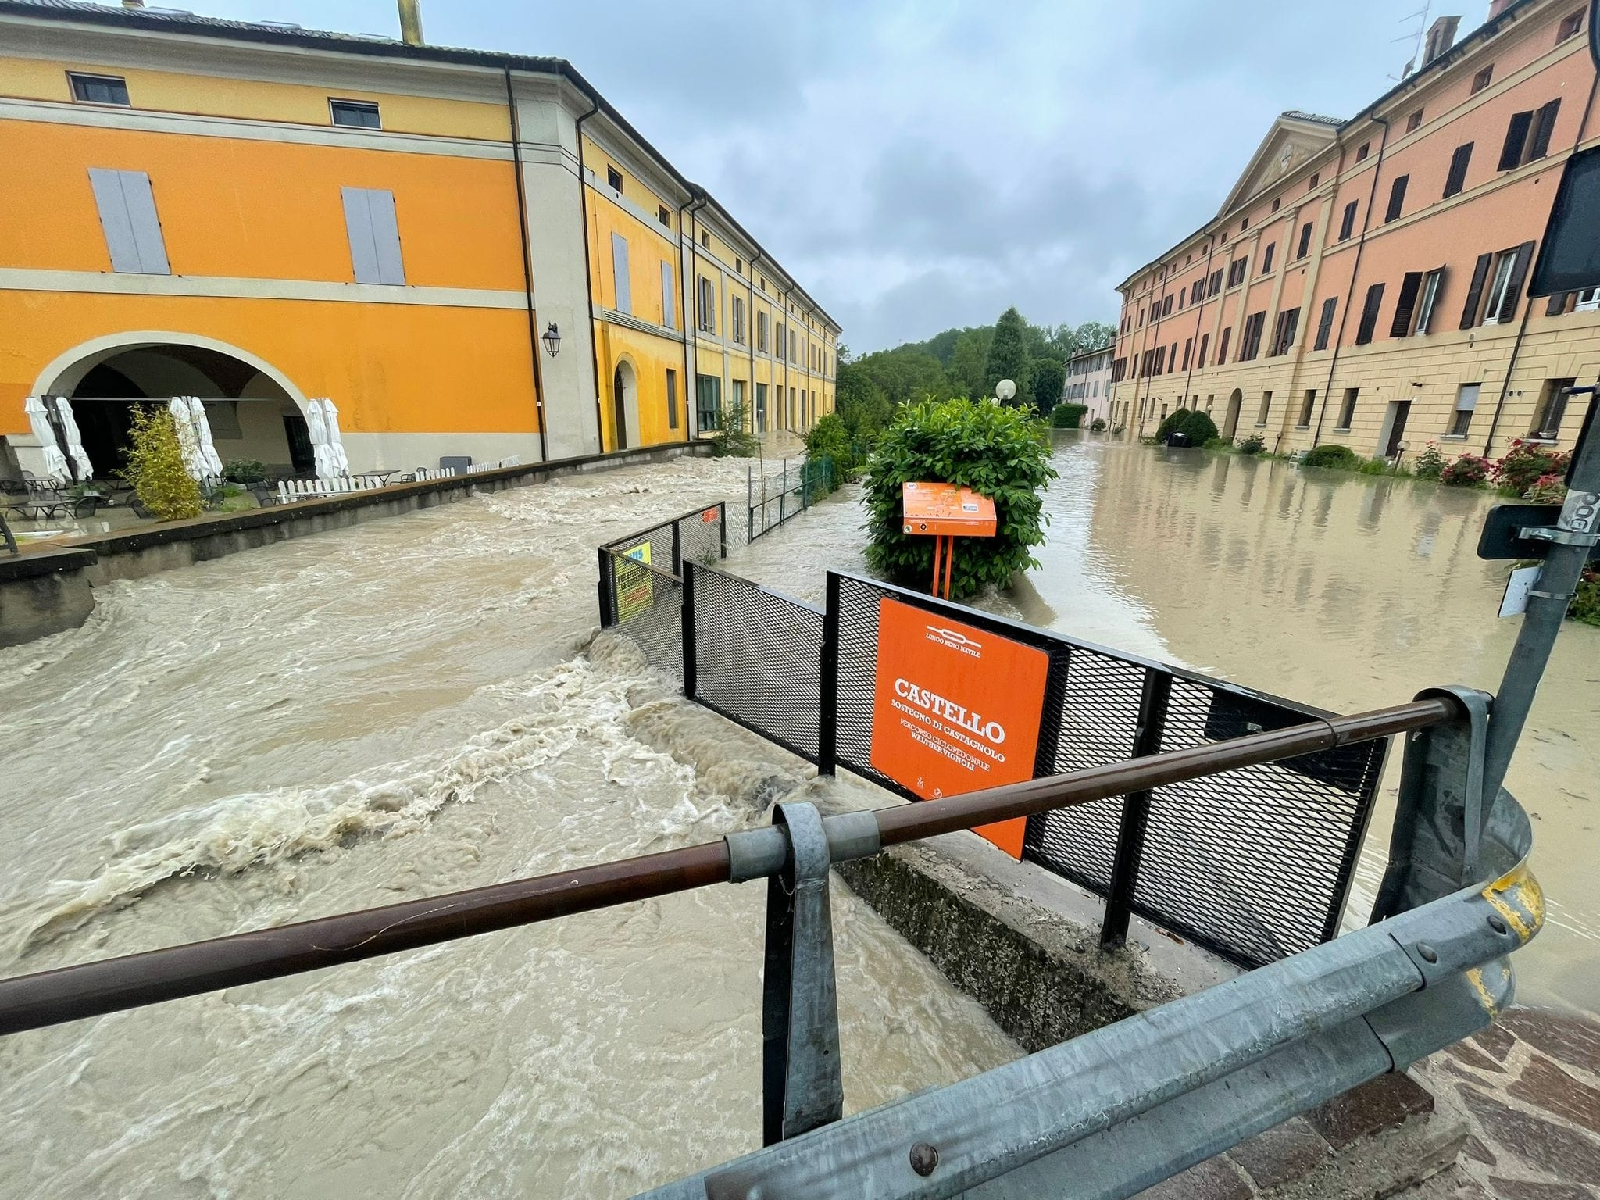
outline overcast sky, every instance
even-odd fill
[[[707,187],[845,328],[844,339],[857,353],[926,337],[945,327],[989,323],[1009,303],[1040,324],[1115,318],[1115,283],[1213,214],[1278,112],[1293,108],[1347,117],[1389,88],[1411,54],[1422,0],[818,0],[800,6],[753,2],[595,0],[550,4],[496,0],[423,0],[424,32],[431,43],[567,57],[688,177]],[[394,0],[186,0],[204,14],[396,36]],[[1438,4],[1432,13],[1462,13],[1462,36],[1483,21],[1488,0]]]

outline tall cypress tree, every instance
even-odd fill
[[[1010,403],[1021,404],[1029,402],[1028,379],[1028,365],[1029,359],[1024,319],[1015,307],[1010,307],[999,317],[989,348],[985,370],[985,385],[989,395],[993,395],[995,386],[1001,379],[1011,379],[1017,384],[1017,394]]]

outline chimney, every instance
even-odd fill
[[[144,0],[122,0],[122,8],[130,10],[139,10],[144,8]]]
[[[1517,0],[1491,0],[1488,16],[1488,20],[1493,20]]]
[[[1435,21],[1428,31],[1422,64],[1426,66],[1453,46],[1455,37],[1461,18],[1457,16],[1442,16]]]
[[[420,0],[399,0],[399,14],[401,30],[401,39],[406,45],[419,46],[423,44],[423,35],[420,11]]]

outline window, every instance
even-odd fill
[[[615,310],[621,313],[632,314],[631,285],[628,242],[624,236],[614,232],[611,236]]]
[[[1316,389],[1309,389],[1304,394],[1301,410],[1297,424],[1297,428],[1309,428],[1314,409],[1317,393]]]
[[[1337,424],[1334,429],[1342,431],[1349,431],[1352,423],[1360,388],[1348,386],[1345,390]]]
[[[359,283],[402,286],[406,283],[393,193],[386,190],[345,187],[341,189],[355,281]]]
[[[1248,226],[1248,219],[1247,217],[1241,220],[1240,231],[1243,232],[1247,230]]]
[[[1239,357],[1241,362],[1254,360],[1259,352],[1262,332],[1265,319],[1265,310],[1247,316],[1242,332]]]
[[[1297,334],[1300,309],[1296,307],[1280,312],[1276,319],[1273,338],[1268,353],[1270,357],[1286,353],[1292,345]]]
[[[1547,156],[1560,104],[1559,99],[1548,103],[1537,110],[1517,112],[1510,119],[1497,170],[1505,171]]]
[[[1396,338],[1409,336],[1412,320],[1423,277],[1421,272],[1409,272],[1404,275],[1397,302],[1395,314],[1391,325],[1390,336]]]
[[[757,312],[756,328],[757,344],[756,348],[759,352],[768,353],[770,340],[769,334],[770,328],[770,322],[769,313],[763,310]]]
[[[1600,288],[1590,288],[1575,293],[1577,299],[1573,311],[1593,311],[1600,308]]]
[[[670,261],[662,260],[660,264],[662,325],[668,328],[677,328],[676,321],[675,301],[676,293],[674,267]]]
[[[1356,162],[1364,161],[1369,156],[1370,150],[1370,142],[1360,144],[1356,154]]]
[[[1213,273],[1208,281],[1207,292],[1208,298],[1213,297],[1221,292],[1223,281],[1223,272],[1220,268]]]
[[[91,168],[88,173],[114,272],[166,275],[171,273],[149,177],[146,173]]]
[[[1421,126],[1424,116],[1424,110],[1419,109],[1412,112],[1407,119],[1405,130],[1408,134],[1417,130]]]
[[[1184,370],[1188,370],[1190,365],[1192,353],[1193,339],[1190,338],[1185,340],[1182,368]]]
[[[1342,241],[1347,240],[1352,236],[1358,205],[1358,201],[1351,201],[1345,206],[1342,216],[1338,240]]]
[[[1210,333],[1202,334],[1199,348],[1199,352],[1197,362],[1197,369],[1203,370],[1206,364],[1207,352],[1209,347]],[[1597,289],[1595,294],[1600,295],[1600,289]]]
[[[1179,309],[1183,309],[1185,302],[1185,298],[1187,294],[1187,287],[1179,289],[1177,305]]]
[[[747,344],[745,301],[742,297],[733,296],[730,301],[730,322],[732,339],[736,344],[743,345]]]
[[[1456,195],[1463,190],[1474,144],[1469,142],[1457,147],[1453,153],[1443,196],[1447,198]]]
[[[1534,116],[1532,109],[1515,113],[1510,119],[1497,170],[1504,171],[1516,168],[1523,162],[1523,155]]]
[[[1580,9],[1566,16],[1559,25],[1556,41],[1558,45],[1573,37],[1583,29],[1584,10]]]
[[[1521,291],[1532,255],[1534,243],[1528,242],[1520,246],[1500,253],[1492,276],[1482,322],[1486,325],[1505,323],[1514,319],[1521,297]]]
[[[1368,287],[1355,341],[1356,346],[1370,344],[1373,338],[1385,287],[1384,283],[1375,283]]]
[[[1271,206],[1271,212],[1278,212],[1281,206],[1281,198],[1274,197]]]
[[[1469,95],[1476,95],[1490,85],[1493,75],[1494,65],[1490,64],[1476,73],[1473,79]]]
[[[742,276],[743,274],[744,265],[742,257],[736,256],[735,260],[736,268],[736,273]]]
[[[1309,180],[1308,191],[1314,191],[1320,185],[1320,173],[1314,173]]]
[[[787,358],[787,332],[784,322],[780,321],[776,323],[776,357],[781,360]]]
[[[1385,223],[1391,222],[1397,219],[1401,214],[1409,179],[1409,175],[1402,175],[1393,180],[1387,208],[1385,215]]]
[[[697,282],[697,328],[702,331],[714,334],[716,330],[717,297],[714,282],[703,276],[699,276]]]
[[[1261,404],[1258,413],[1257,426],[1266,426],[1270,412],[1273,393],[1269,390],[1263,392]]]
[[[329,99],[331,123],[336,126],[370,129],[380,129],[381,125],[379,105],[371,102]]]
[[[1481,384],[1477,383],[1460,385],[1448,432],[1449,436],[1464,437],[1468,432],[1481,389]]]
[[[1271,272],[1275,251],[1275,242],[1266,247],[1262,257],[1261,274],[1265,275]]]
[[[1231,326],[1223,329],[1221,334],[1216,362],[1219,367],[1226,363],[1231,335]]]
[[[1431,332],[1431,319],[1445,273],[1445,268],[1441,267],[1428,272],[1423,277],[1420,300],[1417,305],[1413,333],[1420,335]]]
[[[664,205],[658,205],[657,221],[664,227],[670,229],[671,227],[671,214],[669,209]]]
[[[1301,229],[1295,256],[1296,260],[1304,259],[1308,255],[1313,229],[1312,222],[1306,222]]]
[[[1559,98],[1546,104],[1537,111],[1526,161],[1533,161],[1548,155],[1556,118],[1559,112],[1560,102]]]
[[[1230,264],[1228,270],[1227,286],[1231,288],[1244,282],[1247,274],[1248,256],[1233,260]]]
[[[721,429],[720,377],[701,374],[696,374],[697,428],[701,431],[715,431]]]
[[[130,106],[130,101],[125,78],[69,72],[68,76],[73,99],[79,102],[123,106]]]
[[[753,416],[756,433],[762,433],[766,432],[768,416],[767,412],[769,384],[758,382],[754,385],[755,409]]]
[[[1174,300],[1173,296],[1169,295],[1163,300],[1161,316],[1165,317],[1170,315],[1172,311]]]
[[[607,186],[612,190],[619,193],[623,192],[623,176],[621,172],[613,166],[608,163],[606,174],[607,182]]]
[[[1328,346],[1337,304],[1337,297],[1330,297],[1324,300],[1320,313],[1317,332],[1313,349],[1317,351],[1325,350]]]
[[[1561,423],[1568,397],[1566,389],[1571,388],[1577,381],[1573,378],[1547,379],[1542,388],[1530,433],[1532,437],[1552,440],[1558,437]]]
[[[709,232],[703,230],[700,235],[701,248],[710,249],[710,239]]]
[[[669,429],[679,429],[678,400],[678,382],[677,371],[668,368],[665,372],[665,391]]]
[[[1158,347],[1156,351],[1152,372],[1152,374],[1158,376],[1165,373],[1166,351],[1166,347]]]

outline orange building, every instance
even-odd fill
[[[1458,17],[1442,17],[1430,28],[1418,68],[1348,122],[1294,111],[1280,116],[1213,220],[1125,280],[1114,371],[1112,423],[1145,435],[1178,406],[1209,410],[1225,438],[1261,434],[1268,449],[1287,451],[1337,441],[1364,457],[1393,457],[1437,441],[1445,454],[1501,454],[1519,436],[1571,448],[1582,412],[1566,412],[1562,388],[1600,374],[1600,296],[1593,292],[1529,300],[1524,290],[1564,164],[1574,150],[1600,142],[1595,106],[1596,72],[1588,53],[1583,0],[1494,0],[1487,22],[1457,43]]]
[[[736,401],[753,425],[805,429],[832,406],[837,325],[716,201],[677,171],[565,61],[439,48],[407,42],[202,18],[168,9],[0,1],[0,274],[0,473],[43,472],[42,432],[65,447],[64,406],[98,477],[118,470],[133,402],[181,396],[200,397],[221,459],[258,459],[282,475],[312,470],[308,400],[331,399],[350,470],[434,466],[442,456],[532,461],[689,439],[716,428]]]

